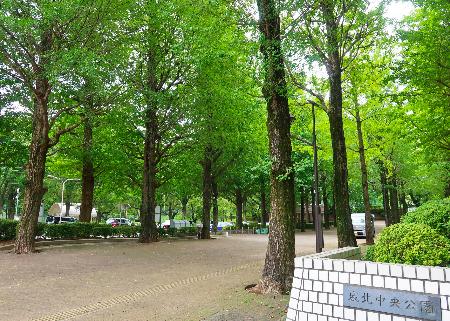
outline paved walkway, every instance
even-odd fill
[[[173,321],[206,320],[210,321],[227,320],[278,320],[283,313],[286,297],[255,296],[242,291],[245,285],[257,282],[263,263],[267,242],[267,235],[234,235],[228,238],[222,237],[211,240],[188,240],[162,241],[155,244],[138,244],[133,241],[124,243],[76,245],[45,248],[41,253],[23,256],[0,253],[0,320],[14,321],[19,320],[51,321],[64,320],[142,320]],[[311,232],[296,235],[296,255],[314,252],[314,236]],[[325,231],[325,248],[334,248],[336,243],[335,231]]]

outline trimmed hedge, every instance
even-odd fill
[[[430,201],[418,207],[415,211],[409,212],[404,215],[401,220],[402,223],[413,223],[424,224],[429,226],[434,229],[440,234],[450,239],[450,197],[445,199],[437,200]]]
[[[399,263],[418,265],[441,266],[447,267],[450,263],[450,241],[446,238],[427,225],[421,224],[403,223],[399,223],[386,228],[380,233],[374,246],[369,248],[365,258],[376,262]]]
[[[4,219],[0,219],[0,240],[11,240],[15,239],[16,234],[16,230],[19,222],[17,221]]]
[[[196,236],[197,234],[197,227],[183,227],[178,229],[177,234],[180,235]]]
[[[36,237],[47,237],[53,239],[81,239],[95,237],[101,237],[105,238],[112,237],[138,237],[141,227],[124,225],[115,227],[105,224],[76,222],[78,223],[50,224],[38,223]],[[0,219],[0,240],[14,240],[16,235],[17,228],[20,221]],[[170,236],[193,236],[197,234],[197,227],[184,227],[179,229],[173,228],[166,229],[160,228],[158,230],[159,236],[163,237]]]
[[[0,240],[7,240],[5,241],[13,240],[15,239],[16,233],[19,223],[19,221],[6,219],[0,219]],[[46,224],[44,223],[38,223],[37,227],[36,236],[38,237],[42,237],[45,233]]]

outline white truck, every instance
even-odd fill
[[[365,217],[365,213],[352,213],[351,216],[354,233],[356,237],[366,238],[365,223],[366,222]],[[375,217],[372,213],[371,215],[372,219],[371,223],[373,227],[374,235],[375,237],[375,230],[374,221]]]

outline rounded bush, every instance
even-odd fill
[[[442,266],[448,266],[450,263],[450,241],[441,235],[435,230],[428,226],[423,224],[415,224],[399,223],[386,228],[381,232],[371,253],[372,259],[377,262],[398,263],[403,263],[417,265]]]
[[[367,246],[366,252],[363,258],[363,260],[368,261],[374,261],[374,251],[375,247],[374,245],[371,245]]]
[[[429,226],[434,229],[440,234],[450,239],[450,197],[445,199],[437,200],[430,201],[418,207],[415,211],[409,212],[404,215],[401,220],[402,223],[413,223],[424,224]]]

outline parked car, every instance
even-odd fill
[[[356,237],[366,238],[365,223],[366,222],[365,217],[365,213],[352,213],[351,216],[354,233]],[[375,217],[372,213],[371,215],[372,219],[371,222],[373,229],[373,236],[375,236],[375,230],[374,221]]]
[[[77,222],[77,219],[73,217],[69,217],[51,216],[47,216],[46,221],[47,224],[59,224],[61,219],[61,223],[73,223]]]
[[[106,224],[108,224],[112,226],[113,227],[124,225],[132,226],[130,225],[132,225],[130,220],[125,218],[109,218],[106,222]]]

